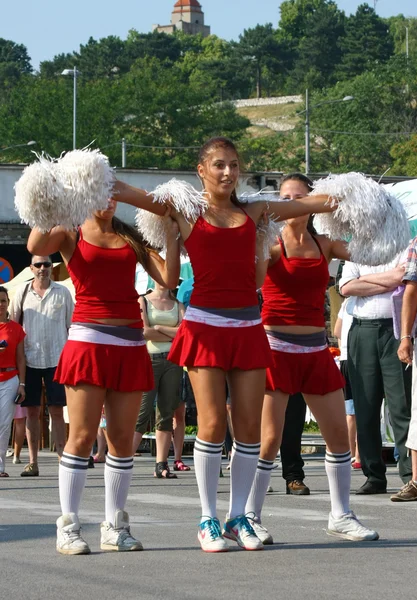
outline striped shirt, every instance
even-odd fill
[[[402,281],[408,281],[417,282],[417,237],[415,237],[410,244],[408,248],[407,257],[405,267],[405,273]]]
[[[55,367],[58,363],[61,352],[67,340],[74,305],[69,289],[51,280],[50,285],[42,297],[34,291],[32,282],[23,302],[23,328],[26,334],[24,343],[27,366],[41,369]],[[22,299],[27,283],[17,289],[10,306],[10,318],[19,323],[22,307]]]

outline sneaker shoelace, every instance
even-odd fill
[[[256,536],[255,532],[248,519],[246,516],[243,516],[239,518],[238,522],[238,526],[241,532],[245,537],[248,536]]]
[[[126,526],[124,527],[116,530],[118,533],[118,542],[121,542],[130,541],[137,542],[136,541],[133,537],[130,532],[130,526]]]
[[[214,540],[222,536],[220,525],[218,519],[211,518],[201,523],[200,526],[202,530],[207,530],[211,540]]]
[[[353,521],[360,527],[358,528],[364,532],[367,531],[371,531],[366,527],[362,524],[353,511],[350,511],[346,516],[349,520]]]

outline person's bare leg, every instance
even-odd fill
[[[105,460],[105,453],[107,444],[105,435],[104,430],[103,428],[99,426],[97,433],[97,452],[94,457],[95,462],[104,462]]]
[[[132,453],[133,455],[137,452],[138,448],[142,441],[143,434],[140,432],[136,432],[135,430],[133,437],[133,442]]]
[[[352,458],[353,457],[355,457],[356,453],[356,419],[355,415],[346,415],[347,426],[348,428],[349,444]]]
[[[56,451],[59,457],[61,457],[63,452],[66,441],[66,426],[63,414],[63,406],[48,406],[49,413],[51,417],[52,423],[52,439],[55,445]]]
[[[29,463],[33,464],[37,464],[38,458],[39,443],[40,433],[40,425],[39,421],[40,413],[40,406],[28,406],[27,408],[26,431],[26,435],[28,443],[29,455]]]
[[[417,482],[417,450],[411,450],[412,468],[412,477],[414,482]]]
[[[15,419],[15,428],[14,451],[14,455],[15,459],[20,459],[20,455],[23,445],[25,437],[26,417],[18,419]]]
[[[174,413],[173,430],[174,461],[181,460],[182,456],[184,442],[185,432],[185,403],[182,401]]]
[[[155,434],[156,444],[156,463],[162,462],[166,462],[168,459],[169,451],[171,443],[172,435],[172,431],[164,431],[156,430]]]

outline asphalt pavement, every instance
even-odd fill
[[[132,533],[144,543],[145,552],[105,553],[99,549],[99,524],[104,518],[104,488],[102,463],[89,471],[80,514],[84,537],[91,546],[92,554],[87,556],[62,556],[55,551],[55,522],[60,513],[58,491],[58,465],[56,455],[44,450],[39,456],[40,476],[35,478],[20,478],[23,465],[13,465],[7,460],[8,479],[0,479],[0,600],[116,600],[121,599],[148,600],[214,600],[233,599],[254,600],[283,598],[325,600],[414,598],[415,594],[415,571],[417,563],[417,503],[391,503],[388,495],[352,496],[352,508],[364,523],[380,532],[380,541],[361,543],[336,540],[325,533],[329,508],[329,498],[323,458],[309,457],[306,463],[306,481],[312,492],[310,496],[297,497],[286,495],[279,468],[274,470],[271,483],[274,491],[267,496],[262,521],[273,534],[276,543],[261,552],[245,552],[231,542],[231,552],[219,554],[205,554],[199,547],[196,536],[200,510],[194,471],[179,473],[177,480],[153,479],[153,459],[148,456],[136,458],[131,489],[127,507],[131,519]],[[226,514],[229,494],[229,472],[224,470],[225,476],[219,482],[218,504],[220,520]],[[395,467],[388,467],[389,492],[394,493],[402,485]],[[352,472],[352,491],[365,482],[362,472]],[[192,458],[184,458],[185,462],[192,466]]]

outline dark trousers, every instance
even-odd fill
[[[392,319],[362,320],[354,319],[348,338],[348,369],[355,409],[357,428],[358,443],[364,475],[372,482],[386,485],[386,468],[382,458],[382,444],[380,428],[380,416],[382,400],[385,398],[388,408],[396,445],[399,452],[399,475],[405,484],[412,478],[411,459],[407,455],[406,442],[411,413],[411,369],[405,370],[404,364],[399,361],[397,354],[399,343],[394,337]]]
[[[282,477],[288,482],[296,480],[304,481],[305,475],[303,470],[304,462],[301,456],[301,439],[305,423],[306,405],[302,394],[298,393],[289,397],[288,403],[285,416],[285,421],[280,452],[282,467]]]

